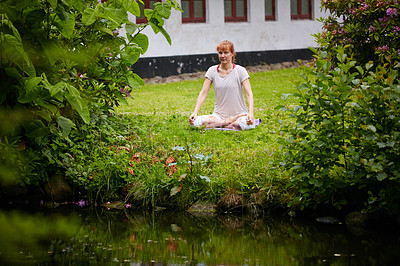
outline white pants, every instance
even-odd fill
[[[255,127],[255,123],[248,125],[246,120],[246,116],[241,116],[243,117],[239,117],[237,121],[242,131],[243,130],[247,130],[254,129]],[[214,114],[210,115],[205,115],[197,116],[192,126],[190,127],[201,127],[203,124],[204,118],[207,118],[211,116],[216,118],[221,119],[218,115]]]

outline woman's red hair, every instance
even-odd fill
[[[236,62],[235,61],[236,52],[235,52],[233,43],[229,41],[225,40],[218,44],[216,48],[216,49],[218,52],[223,51],[230,51],[233,55],[232,59],[232,63]]]

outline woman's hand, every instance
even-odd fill
[[[193,125],[195,120],[196,120],[197,116],[197,115],[193,113],[193,115],[192,113],[189,117],[189,122],[192,126]]]
[[[254,124],[255,120],[253,115],[249,113],[248,115],[247,113],[246,121],[247,125],[251,125]]]

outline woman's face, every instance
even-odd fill
[[[218,57],[220,62],[223,63],[228,63],[232,62],[233,53],[228,50],[221,50],[219,51],[218,52]]]

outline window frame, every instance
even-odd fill
[[[231,1],[232,11],[232,16],[228,17],[224,16],[225,23],[226,22],[247,22],[248,20],[248,9],[247,5],[248,1],[247,0],[243,0],[244,2],[244,16],[241,17],[237,16],[237,8],[236,10],[237,5],[236,4],[237,0],[229,0],[227,1]],[[225,0],[224,0],[224,4],[225,4]],[[225,6],[224,7],[225,9]]]
[[[143,19],[142,17],[136,17],[136,24],[139,24],[148,23],[148,21],[146,17],[144,16],[144,13],[140,15],[143,15]],[[144,9],[142,10],[146,9],[150,9],[150,0],[142,0],[144,3]],[[162,0],[154,0],[157,2],[162,2]],[[139,5],[142,3],[138,2]]]
[[[202,23],[206,22],[206,0],[183,0],[189,2],[189,16],[188,18],[184,18],[182,15],[182,23]],[[195,11],[194,6],[195,8],[194,2],[197,1],[202,1],[203,3],[202,17],[194,17]],[[182,0],[181,2],[183,2]]]
[[[276,19],[276,0],[271,0],[272,2],[272,15],[265,15],[265,21],[275,21]],[[266,4],[265,1],[265,0],[264,1],[264,5]],[[265,10],[265,7],[264,8]]]
[[[297,13],[294,15],[291,14],[291,19],[294,20],[311,20],[312,18],[312,12],[313,8],[312,7],[312,2],[314,1],[308,0],[296,0],[297,2]],[[309,3],[309,11],[308,9],[309,14],[302,14],[302,1],[308,1]]]

